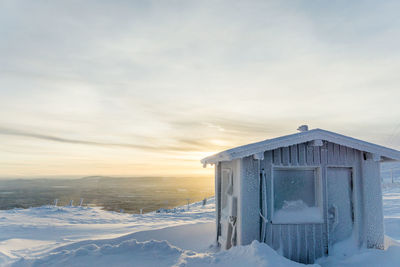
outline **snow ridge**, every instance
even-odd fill
[[[54,253],[52,253],[40,259],[22,259],[13,264],[13,266],[62,266],[91,266],[95,261],[97,266],[112,266],[118,263],[118,266],[133,266],[136,264],[150,264],[157,262],[161,262],[163,266],[169,266],[173,265],[183,252],[181,249],[170,245],[167,241],[157,241],[153,240],[144,242],[139,242],[134,239],[130,240],[127,240],[115,245],[106,244],[98,246],[94,243],[85,245],[76,249],[70,250],[64,250]]]
[[[301,264],[286,259],[267,245],[256,241],[247,246],[239,246],[226,251],[219,251],[213,244],[215,236],[214,201],[210,200],[204,208],[200,203],[191,204],[189,211],[173,213],[155,213],[140,215],[113,213],[94,208],[63,207],[57,208],[49,206],[24,210],[0,211],[0,265],[21,267],[32,266],[139,266],[143,267],[150,266],[162,267],[167,266],[181,267],[192,266],[227,266],[231,267],[248,266],[300,266]],[[400,261],[400,193],[400,186],[388,186],[383,189],[384,212],[386,233],[392,238],[385,238],[387,250],[374,250],[349,246],[355,242],[345,242],[336,244],[333,251],[335,255],[319,259],[313,266],[380,266],[387,267],[398,266]],[[107,233],[110,237],[102,237]]]

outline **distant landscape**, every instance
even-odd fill
[[[194,178],[150,177],[119,177],[91,176],[77,179],[54,179],[50,178],[38,179],[4,179],[0,180],[0,209],[26,208],[47,205],[54,205],[54,200],[58,198],[58,206],[65,206],[70,205],[71,199],[75,206],[80,204],[80,200],[83,199],[83,206],[98,206],[109,211],[113,211],[131,213],[140,213],[141,208],[143,213],[155,211],[161,208],[166,209],[184,205],[188,202],[195,202],[214,195],[214,177]],[[381,175],[383,183],[391,183],[392,172],[394,183],[400,183],[400,163],[386,163],[381,166]]]
[[[214,185],[213,178],[173,178],[151,177],[116,178],[112,177],[95,176],[78,179],[18,179],[0,180],[0,209],[25,208],[46,205],[54,205],[54,200],[58,198],[58,206],[68,206],[73,199],[73,205],[79,205],[81,197],[85,206],[99,206],[104,208],[105,210],[132,213],[139,213],[141,208],[145,212],[154,211],[161,208],[170,208],[186,204],[188,201],[192,202],[201,200],[207,197],[214,195]]]

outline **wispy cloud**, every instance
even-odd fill
[[[18,130],[15,129],[3,128],[0,127],[0,135],[10,135],[15,136],[26,137],[43,140],[48,141],[64,143],[72,144],[87,145],[103,146],[120,147],[130,148],[143,149],[156,149],[155,147],[149,146],[132,144],[116,143],[108,143],[92,141],[84,140],[72,139],[55,136],[48,135]]]
[[[205,140],[193,138],[185,137],[187,138],[177,139],[172,140],[169,142],[176,143],[175,145],[166,145],[161,142],[157,144],[153,141],[153,145],[147,145],[145,140],[139,144],[128,143],[106,142],[95,141],[75,139],[67,138],[56,136],[30,132],[7,128],[0,127],[0,135],[6,135],[24,137],[42,140],[46,141],[64,143],[74,145],[87,145],[91,146],[112,147],[131,149],[147,150],[160,152],[165,151],[203,151],[209,149],[211,145],[213,147],[210,149],[221,149],[222,147],[210,143],[209,140]]]
[[[181,163],[184,156],[192,159],[206,153],[293,132],[299,124],[308,123],[312,127],[324,128],[400,148],[396,139],[400,113],[398,106],[399,90],[400,5],[398,1],[369,1],[314,3],[307,1],[179,1],[118,1],[67,1],[0,1],[0,136],[0,154],[1,174],[12,174],[17,163],[26,162],[20,173],[61,172],[68,170],[89,174],[98,168],[105,172],[120,171],[136,173],[158,171],[196,172],[200,166],[193,159],[188,166]],[[44,142],[53,149],[39,155],[36,148]],[[151,167],[163,163],[162,167]],[[90,164],[83,160],[92,159]]]

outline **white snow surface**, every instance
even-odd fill
[[[37,208],[5,210],[0,211],[0,266],[7,266],[155,266],[227,266],[231,267],[242,266],[298,266],[302,265],[284,258],[265,244],[254,241],[251,245],[235,247],[227,251],[219,251],[214,245],[215,232],[214,209],[214,200],[210,199],[205,207],[198,203],[191,204],[189,211],[173,213],[152,213],[136,215],[111,212],[91,207],[58,207],[46,206]],[[314,266],[400,266],[400,186],[384,187],[384,210],[386,234],[389,236],[386,241],[388,249],[384,250],[359,249],[355,247],[351,239],[338,244],[334,247],[334,255],[319,259]]]
[[[272,221],[275,223],[314,223],[323,222],[322,213],[319,207],[310,207],[305,203],[301,200],[297,200],[295,201],[284,201],[284,204],[282,208],[274,212],[274,215]]]

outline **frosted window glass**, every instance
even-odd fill
[[[309,207],[314,207],[318,204],[316,203],[315,180],[315,170],[283,170],[276,169],[274,172],[274,210],[277,211],[293,203],[302,203]]]

